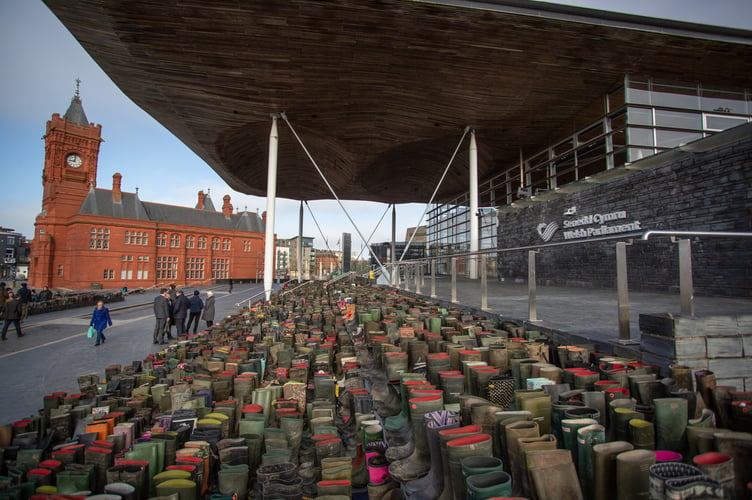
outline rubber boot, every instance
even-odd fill
[[[321,474],[322,480],[329,481],[342,480],[346,480],[352,483],[352,457],[327,457],[322,460],[321,465]]]
[[[692,458],[701,453],[711,451],[713,450],[704,450],[701,452],[699,446],[700,442],[700,434],[709,430],[713,430],[715,427],[715,416],[712,411],[706,408],[703,408],[702,412],[698,418],[687,421],[687,451],[686,456],[688,460],[692,460]]]
[[[669,366],[669,376],[676,381],[676,385],[678,390],[682,389],[690,392],[694,391],[691,368],[683,365],[672,365]]]
[[[735,485],[736,499],[743,499],[747,493],[745,489],[747,484],[752,482],[752,434],[748,433],[728,431],[714,433],[716,447],[719,452],[732,457],[734,465]]]
[[[430,470],[426,475],[418,479],[404,483],[401,489],[407,498],[418,500],[433,500],[439,498],[443,489],[442,477],[444,456],[442,457],[439,436],[439,432],[459,428],[459,417],[454,411],[439,410],[428,413],[424,416],[424,424],[426,428],[428,444],[430,453]]]
[[[379,484],[369,483],[367,487],[368,499],[371,500],[389,500],[396,497],[402,500],[402,495],[399,483],[390,479],[389,479]]]
[[[671,479],[665,481],[665,498],[672,500],[692,500],[700,498],[723,498],[724,490],[720,482],[703,475]]]
[[[587,418],[578,418],[576,419],[566,419],[562,420],[563,448],[568,450],[571,452],[573,461],[576,469],[578,466],[578,458],[577,453],[578,449],[577,442],[577,433],[580,428],[596,424],[598,423],[595,419]]]
[[[282,418],[280,421],[280,427],[286,434],[289,446],[291,450],[292,461],[294,464],[298,464],[298,457],[303,434],[304,421],[302,419],[292,418]]]
[[[594,477],[594,459],[593,446],[604,443],[605,441],[605,427],[599,424],[595,424],[578,428],[577,434],[578,462],[577,467],[578,475],[583,491],[584,497],[589,499],[593,497]]]
[[[613,434],[616,440],[623,441],[629,441],[629,422],[633,419],[644,419],[644,414],[633,409],[634,408],[622,407],[616,407],[613,412],[611,422],[612,422]],[[624,400],[618,400],[613,403],[615,403]]]
[[[466,491],[468,500],[485,500],[490,498],[505,497],[511,495],[512,489],[512,483],[511,478],[505,471],[495,471],[469,476],[466,481],[467,489]]]
[[[369,484],[378,485],[390,479],[389,470],[389,464],[383,454],[375,453],[368,458],[367,466],[369,477]]]
[[[525,474],[525,463],[521,455],[518,438],[536,438],[540,436],[539,429],[537,422],[531,421],[519,421],[508,425],[505,428],[510,472],[513,479],[513,493],[518,496],[522,493],[523,479],[522,475]]]
[[[513,377],[502,375],[503,376],[493,377],[488,384],[488,398],[492,404],[508,410],[512,404],[514,397],[514,390],[515,382]],[[506,349],[501,350],[506,352]]]
[[[717,423],[720,428],[730,429],[732,406],[731,392],[736,391],[736,387],[732,386],[714,386],[709,388],[709,393],[711,401],[709,407],[715,414],[717,418]]]
[[[516,422],[533,420],[530,412],[506,411],[508,412],[497,412],[496,416],[498,433],[497,437],[498,445],[502,452],[500,457],[504,464],[504,470],[511,474],[511,470],[509,454],[509,445],[507,441],[507,436],[506,427]]]
[[[616,457],[621,453],[628,451],[633,450],[633,446],[629,443],[624,441],[615,441],[594,445],[593,448],[593,454],[594,464],[593,471],[594,475],[593,500],[612,500],[617,487],[616,480]]]
[[[688,419],[687,410],[687,401],[680,398],[662,398],[654,400],[656,423],[656,447],[660,450],[668,450],[683,454],[686,452],[686,428]]]
[[[632,500],[640,498],[646,498],[649,494],[650,482],[649,467],[657,461],[654,453],[648,450],[631,450],[619,454],[616,458],[616,484],[617,500]]]
[[[481,432],[491,435],[492,437],[497,436],[496,413],[503,410],[501,407],[490,405],[474,405],[471,410],[471,421],[472,425],[476,425],[481,427]],[[501,449],[500,451],[498,440],[494,439],[494,456],[500,456]]]
[[[655,450],[655,429],[653,423],[642,419],[631,419],[629,422],[629,440],[633,445],[635,449]]]
[[[694,373],[697,393],[698,391],[702,397],[705,407],[712,408],[711,403],[710,388],[717,385],[715,375],[712,371],[706,370],[699,370]]]
[[[337,480],[335,481],[321,481],[317,483],[317,487],[318,493],[317,498],[329,495],[341,495],[351,499],[352,495],[352,486],[350,481],[342,480]]]
[[[705,475],[721,483],[724,490],[724,497],[730,499],[735,497],[735,487],[734,485],[735,479],[733,458],[726,454],[713,452],[703,454],[693,457],[693,464]]]
[[[540,396],[522,399],[519,409],[523,411],[530,411],[533,417],[538,423],[541,435],[550,433],[551,427],[551,400],[550,396],[544,394]]]
[[[661,499],[665,498],[665,482],[670,479],[689,477],[703,474],[697,467],[681,463],[672,462],[666,463],[657,463],[649,467],[649,497],[652,499]]]
[[[131,485],[126,483],[120,482],[113,482],[105,485],[104,490],[104,494],[110,494],[119,496],[123,500],[136,500],[136,489]]]
[[[466,457],[461,460],[461,465],[464,478],[474,475],[497,471],[503,471],[503,465],[502,460],[494,456],[490,457],[484,456],[472,456],[470,457]]]
[[[226,495],[237,495],[238,498],[245,498],[248,488],[249,467],[245,464],[231,466],[223,465],[218,472],[218,484],[219,492]]]
[[[606,405],[605,394],[601,391],[590,391],[582,393],[583,403],[585,407],[592,408],[598,411],[597,417],[591,416],[586,418],[595,418],[599,424],[606,425]]]
[[[393,463],[389,467],[390,475],[400,482],[415,480],[429,472],[430,465],[427,434],[424,419],[425,414],[443,409],[443,398],[440,394],[410,399],[409,402],[412,428],[415,445],[414,453],[407,458]]]
[[[440,500],[451,500],[453,496],[452,479],[449,466],[447,444],[450,441],[479,434],[481,434],[481,428],[478,426],[466,426],[452,429],[441,430],[438,434],[440,447],[440,453],[442,457],[442,467],[443,487],[441,495],[439,496]]]
[[[389,419],[397,415],[401,415],[400,410],[402,408],[399,397],[390,384],[379,381],[371,385],[371,394],[373,401],[374,409],[379,416]]]
[[[174,493],[178,493],[181,500],[197,500],[197,486],[195,482],[187,479],[172,479],[162,483],[157,486],[157,494],[160,496],[167,496]]]
[[[447,442],[448,459],[452,485],[453,494],[455,500],[465,500],[466,496],[466,485],[462,473],[461,460],[466,457],[473,456],[492,456],[492,440],[490,435],[484,434],[479,434],[452,440]]]
[[[520,460],[522,468],[520,476],[520,490],[522,495],[535,498],[534,493],[529,478],[529,472],[527,466],[527,455],[529,452],[549,450],[555,450],[557,446],[556,438],[550,434],[544,434],[539,437],[521,438],[517,438],[517,444],[519,448]]]
[[[546,451],[532,451],[527,454],[527,465],[535,497],[539,500],[556,500],[560,499],[577,500],[583,500],[582,492],[572,460],[571,453],[567,450],[550,450]]]

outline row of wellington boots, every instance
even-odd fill
[[[459,417],[454,411],[438,410],[425,414],[424,419],[430,456],[430,470],[424,477],[403,483],[402,490],[405,497],[414,500],[434,500],[440,497],[443,490],[443,463],[447,458],[441,454],[439,434],[440,432],[459,428]]]
[[[453,496],[452,478],[449,467],[447,443],[453,440],[480,434],[482,429],[478,426],[471,425],[449,429],[445,429],[438,432],[440,454],[442,458],[442,492],[438,499],[443,500],[451,500]]]
[[[490,457],[493,453],[491,436],[487,434],[477,434],[453,440],[447,442],[447,452],[454,500],[465,500],[467,490],[462,470],[462,459],[466,457],[475,456],[483,456]]]
[[[430,412],[443,409],[443,395],[438,394],[410,399],[409,405],[414,444],[414,452],[408,457],[390,464],[389,470],[392,477],[401,482],[410,481],[423,476],[429,472],[431,464],[429,454],[427,433],[423,416]]]

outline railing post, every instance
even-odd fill
[[[452,256],[451,261],[451,303],[457,303],[457,258]]]
[[[536,251],[530,250],[532,251],[528,251],[528,320],[532,322],[538,321],[537,314],[536,296],[537,292],[536,273]]]
[[[618,319],[619,340],[626,341],[631,340],[630,325],[630,307],[628,293],[628,285],[627,262],[626,250],[627,242],[616,242],[616,272]]]
[[[421,294],[421,285],[422,263],[417,263],[414,265],[415,269],[415,293],[417,294]]]
[[[436,269],[437,263],[436,259],[432,259],[428,262],[430,262],[431,270],[430,268],[431,276],[431,298],[436,298]]]
[[[487,274],[487,256],[485,253],[481,255],[480,262],[481,296],[481,309],[485,311],[488,307],[488,297]]]
[[[694,301],[693,282],[691,239],[678,239],[679,253],[679,267],[680,289],[680,309],[682,314],[694,316]]]

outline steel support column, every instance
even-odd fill
[[[478,199],[479,195],[478,190],[478,154],[475,129],[471,129],[470,134],[469,157],[469,198],[470,252],[477,252],[479,249],[479,223],[480,217],[478,216],[479,206]],[[478,257],[474,255],[469,258],[469,275],[470,279],[477,279],[477,265]]]
[[[296,252],[298,267],[298,275],[299,283],[303,283],[302,282],[304,278],[303,267],[303,220],[304,216],[303,209],[303,200],[300,201],[299,218],[299,225],[298,240],[297,245]]]
[[[392,275],[391,277],[391,282],[393,286],[399,282],[398,272],[395,280],[395,269],[397,269],[394,264],[398,261],[396,254],[396,206],[394,203],[392,206],[392,222],[391,245],[391,254],[390,261],[392,264],[391,271]]]
[[[275,218],[276,196],[278,151],[279,141],[277,123],[279,115],[273,113],[269,142],[268,172],[267,189],[266,194],[267,198],[266,213],[265,234],[264,268],[263,272],[264,278],[264,289],[266,302],[270,300],[273,284],[274,267],[275,231]]]
[[[693,282],[691,239],[678,239],[679,256],[680,286],[680,309],[682,314],[694,316],[694,301]]]
[[[616,267],[617,289],[618,322],[619,334],[619,339],[626,341],[631,339],[630,326],[630,309],[628,293],[628,278],[627,269],[626,242],[616,242]]]
[[[457,258],[452,256],[451,261],[451,303],[457,303]]]
[[[536,305],[537,295],[536,268],[536,251],[528,251],[528,320],[532,322],[538,321],[537,314],[537,303]]]
[[[480,256],[480,270],[481,292],[481,309],[485,311],[488,307],[488,293],[487,274],[486,270],[487,264],[487,256],[485,253]]]
[[[430,262],[431,270],[430,268],[431,276],[431,298],[437,298],[436,289],[436,274],[437,260],[433,258]]]

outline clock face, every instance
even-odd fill
[[[82,164],[82,160],[80,156],[76,154],[69,154],[66,159],[66,163],[71,167],[76,168],[80,167]]]

